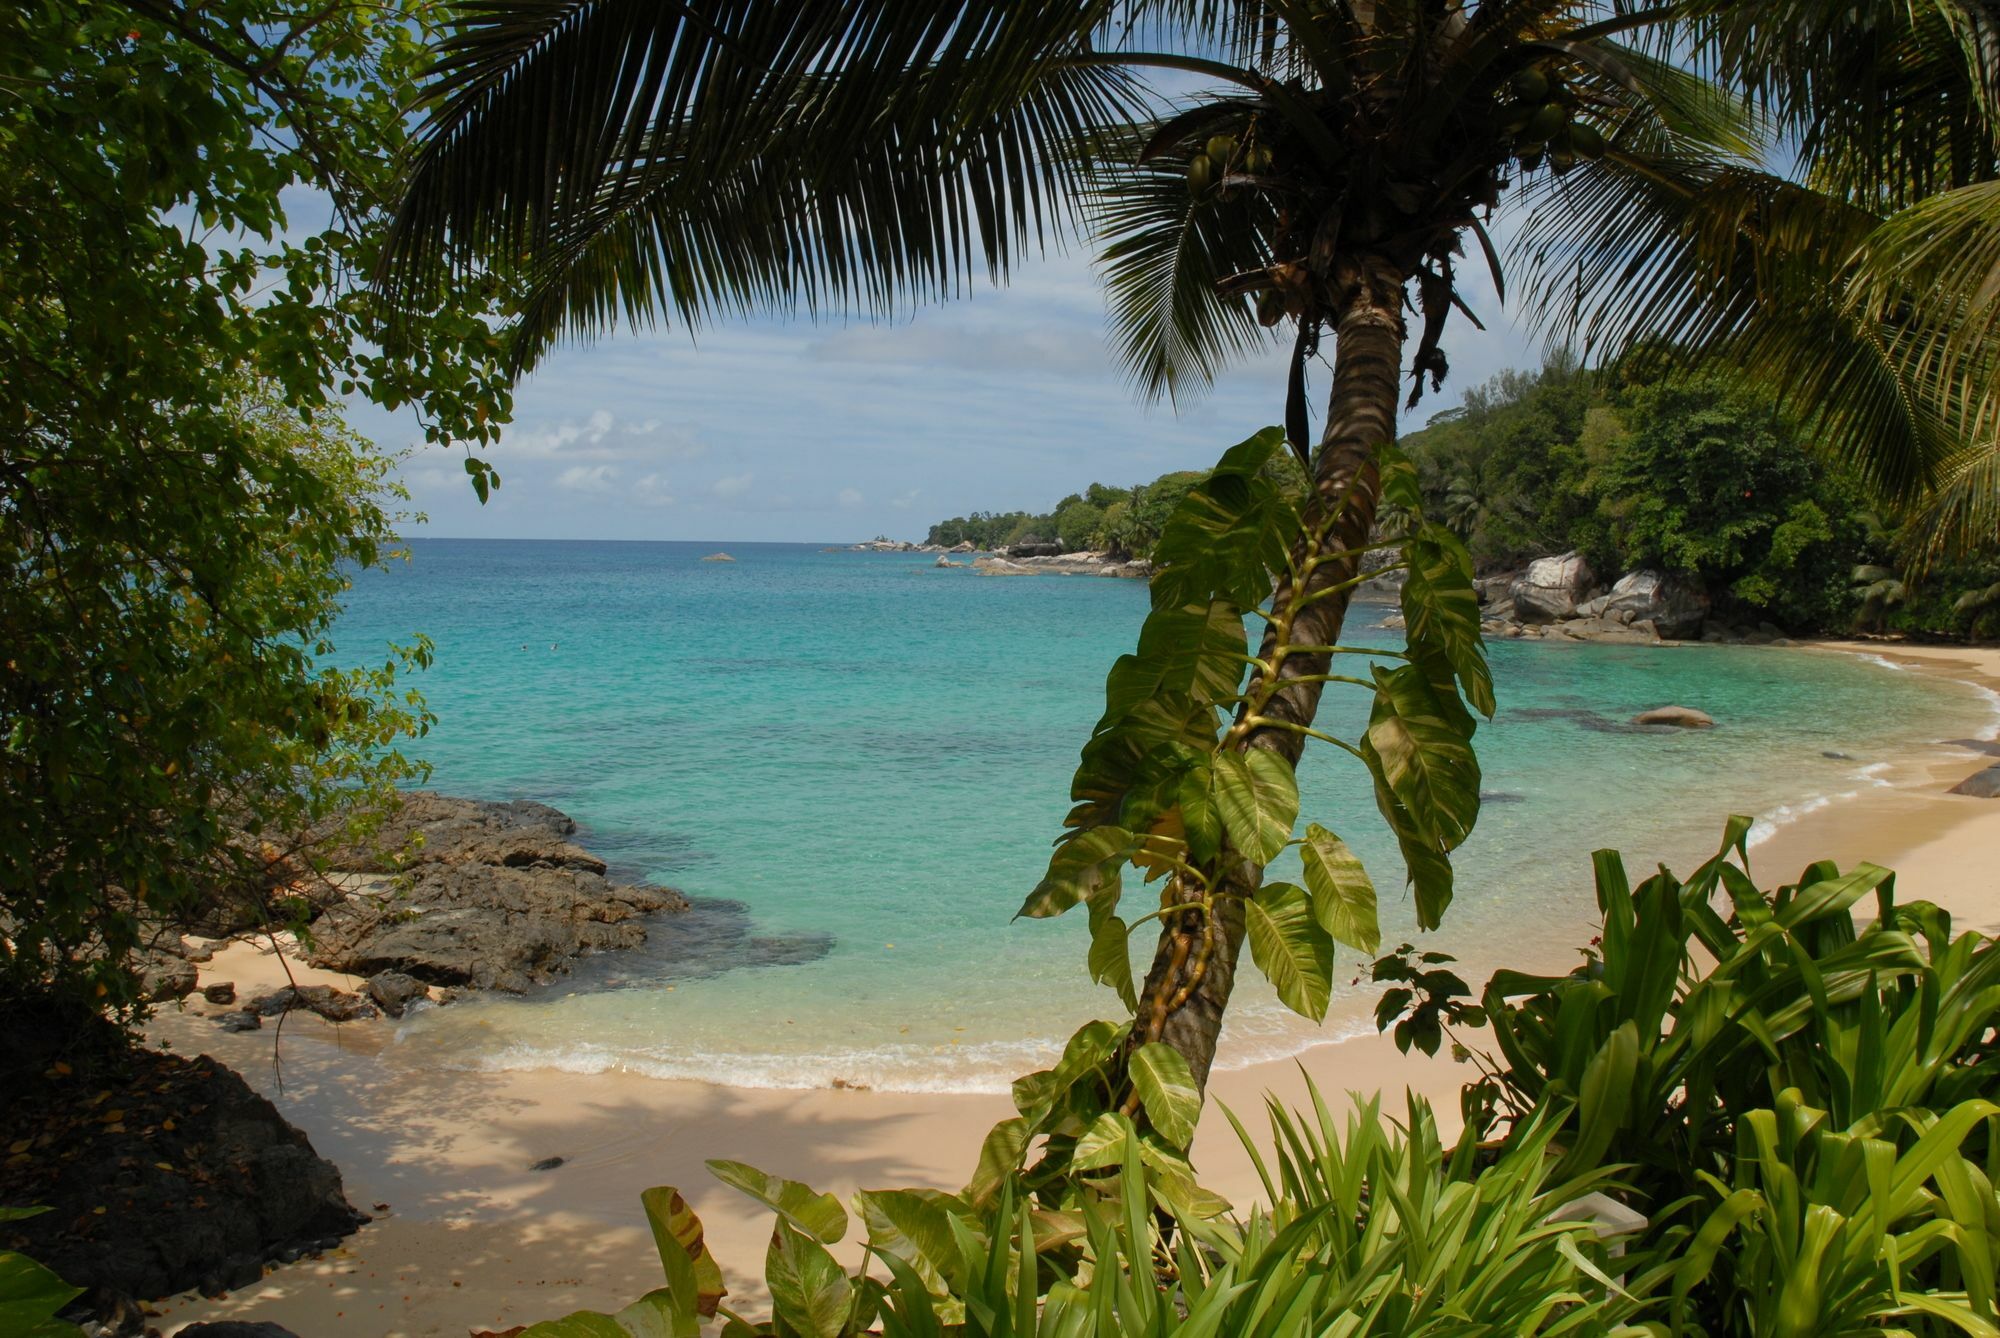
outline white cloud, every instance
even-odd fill
[[[862,493],[857,489],[851,487],[841,488],[837,496],[837,500],[842,507],[852,508],[861,505],[865,499]]]
[[[668,490],[668,482],[664,475],[656,472],[645,475],[636,481],[629,493],[632,499],[643,505],[653,507],[674,506],[676,499]]]
[[[741,495],[749,489],[754,479],[754,473],[746,473],[718,478],[712,485],[712,491],[716,496],[724,498],[733,498]]]
[[[555,480],[556,487],[570,491],[588,493],[605,493],[610,491],[619,473],[616,467],[607,465],[586,466],[578,465],[565,470]]]
[[[923,495],[921,489],[912,489],[899,496],[890,500],[890,506],[899,510],[907,510],[913,507],[919,498]]]

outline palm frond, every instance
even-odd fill
[[[407,288],[446,270],[527,262],[530,270],[575,241],[608,202],[646,201],[651,209],[705,210],[717,185],[741,176],[752,162],[783,163],[805,192],[840,191],[855,158],[896,148],[969,160],[997,122],[1014,121],[1003,157],[982,170],[1001,174],[1009,198],[993,213],[986,236],[999,248],[987,260],[999,264],[1024,241],[1007,223],[1016,219],[1038,227],[1036,197],[1056,185],[1070,150],[1055,140],[1095,123],[1128,120],[1132,106],[1110,95],[1117,81],[1107,77],[1071,90],[1091,103],[1071,105],[1065,124],[1051,123],[1052,101],[1022,110],[1062,55],[1080,48],[1109,6],[1040,0],[965,0],[942,6],[909,0],[840,0],[816,5],[772,5],[753,0],[474,0],[435,66],[420,146],[399,218],[388,280]],[[983,206],[966,193],[964,208]]]
[[[1091,196],[1091,226],[1101,243],[1099,267],[1107,287],[1111,326],[1118,355],[1142,395],[1183,403],[1209,385],[1223,366],[1273,342],[1256,320],[1249,298],[1220,294],[1216,285],[1230,276],[1262,267],[1270,259],[1261,249],[1271,207],[1262,194],[1209,191],[1191,194],[1184,158],[1177,152],[1137,162],[1137,153],[1114,155],[1100,168]],[[1134,133],[1135,145],[1154,140],[1157,127],[1149,126]]]

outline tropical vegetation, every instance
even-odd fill
[[[1341,1122],[1315,1088],[1304,1116],[1271,1105],[1264,1147],[1230,1114],[1260,1176],[1264,1201],[1240,1215],[1148,1149],[1147,1134],[1120,1113],[1086,1135],[1068,1178],[1039,1185],[981,1169],[963,1192],[867,1191],[855,1196],[864,1267],[850,1274],[828,1250],[850,1234],[850,1215],[833,1196],[726,1161],[710,1168],[778,1216],[764,1270],[772,1314],[760,1322],[733,1313],[695,1216],[672,1188],[644,1196],[668,1284],[617,1316],[580,1314],[529,1328],[537,1336],[697,1331],[701,1316],[723,1316],[725,1333],[818,1335],[1457,1334],[1945,1335],[1990,1333],[1997,1318],[1994,1166],[2000,1107],[1989,1038],[2000,1011],[2000,946],[1924,903],[1898,905],[1888,870],[1814,863],[1794,882],[1764,892],[1749,877],[1748,819],[1735,818],[1718,853],[1683,882],[1664,870],[1633,887],[1615,851],[1594,856],[1602,932],[1575,971],[1555,977],[1496,972],[1476,1018],[1460,1010],[1454,1038],[1479,1071],[1462,1093],[1463,1132],[1447,1146],[1430,1109],[1413,1097],[1400,1123],[1366,1100]],[[1156,1127],[1192,1117],[1193,1093],[1169,1087],[1146,1092]],[[1041,1102],[1044,1088],[1027,1078],[1014,1091],[1024,1115]]]
[[[144,1003],[125,958],[157,922],[224,900],[282,898],[295,839],[413,771],[394,746],[424,727],[423,708],[394,685],[397,669],[425,658],[420,640],[357,671],[326,667],[327,634],[351,571],[389,557],[398,502],[383,454],[341,427],[344,398],[420,405],[436,439],[484,441],[504,418],[509,396],[486,298],[445,293],[391,333],[363,279],[381,248],[409,99],[431,21],[426,7],[243,3],[110,5],[36,0],[0,15],[0,507],[0,1003],[34,999],[131,1014]]]

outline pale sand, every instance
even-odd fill
[[[661,1281],[636,1197],[646,1185],[674,1183],[690,1195],[737,1299],[756,1302],[770,1216],[708,1175],[706,1158],[738,1159],[837,1193],[891,1185],[961,1186],[987,1128],[1013,1113],[1005,1096],[735,1089],[616,1075],[413,1073],[376,1059],[387,1029],[373,1022],[336,1027],[302,1014],[286,1021],[280,1068],[273,1067],[273,1030],[227,1036],[193,1013],[163,1015],[154,1032],[179,1051],[215,1054],[263,1091],[343,1170],[350,1201],[378,1218],[325,1258],[274,1270],[261,1285],[212,1301],[189,1295],[161,1306],[166,1333],[202,1318],[275,1320],[308,1337],[445,1334],[531,1322],[585,1306],[613,1310]],[[1897,869],[1899,898],[1938,901],[1965,927],[2000,929],[2000,804],[1943,793],[1988,760],[1976,751],[1918,740],[1878,787],[1780,828],[1751,852],[1760,883],[1792,878],[1810,859],[1871,860]],[[1297,1060],[1217,1073],[1212,1093],[1261,1131],[1264,1091],[1293,1107],[1305,1103],[1301,1067],[1329,1094],[1382,1091],[1397,1114],[1406,1085],[1433,1099],[1445,1123],[1455,1122],[1457,1088],[1469,1071],[1442,1059],[1403,1058],[1386,1038],[1372,1036],[1311,1049]],[[1204,1181],[1241,1205],[1257,1198],[1255,1174],[1224,1119],[1210,1114],[1193,1150]],[[2000,650],[1830,644],[2000,689]],[[245,998],[285,981],[275,956],[239,942],[203,967],[203,982],[232,979]],[[1550,944],[1542,968],[1571,962],[1576,944]],[[294,967],[300,982],[360,983]],[[552,1172],[525,1169],[549,1155],[567,1158]],[[1839,721],[1828,721],[1828,747],[1839,747]],[[1684,851],[1684,869],[1708,852]]]

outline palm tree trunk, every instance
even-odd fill
[[[1405,328],[1402,316],[1405,273],[1381,257],[1362,257],[1341,268],[1348,298],[1339,316],[1327,422],[1314,457],[1314,499],[1305,515],[1310,536],[1331,511],[1339,517],[1318,545],[1304,539],[1294,554],[1299,570],[1309,570],[1307,593],[1340,586],[1359,574],[1359,549],[1369,542],[1379,498],[1376,451],[1395,438]],[[1142,993],[1133,1044],[1162,1040],[1184,1055],[1198,1086],[1205,1090],[1244,938],[1242,902],[1224,897],[1217,901],[1212,925],[1197,911],[1164,917],[1160,941]],[[1304,727],[1314,721],[1324,683],[1288,680],[1327,674],[1332,656],[1293,654],[1281,661],[1280,688],[1259,714]],[[1351,598],[1345,589],[1305,606],[1291,628],[1292,645],[1337,644]],[[1245,735],[1240,746],[1272,749],[1296,765],[1305,737],[1291,729],[1263,725]],[[1261,884],[1263,868],[1241,859],[1228,876],[1233,887],[1245,893]],[[1324,551],[1354,553],[1309,569],[1303,561]],[[1279,629],[1268,626],[1261,656],[1269,661]],[[1293,591],[1281,575],[1276,602],[1285,604]]]

